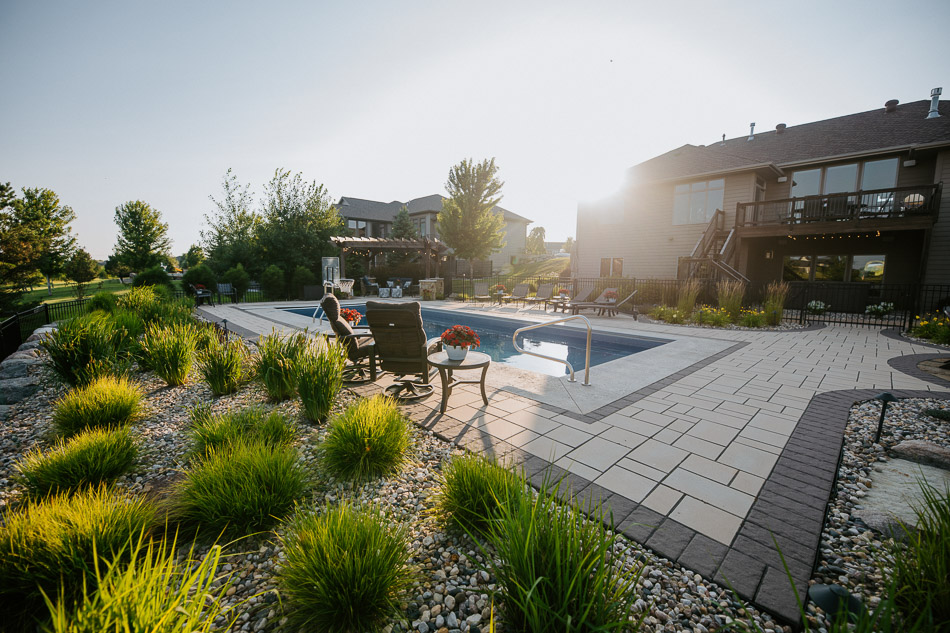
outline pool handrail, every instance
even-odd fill
[[[591,341],[592,331],[591,324],[588,318],[582,315],[572,315],[551,321],[531,325],[520,328],[515,331],[512,336],[512,341],[516,350],[521,353],[565,364],[570,372],[569,382],[576,382],[574,369],[569,361],[549,356],[526,350],[520,347],[517,342],[517,336],[523,332],[551,325],[562,323],[573,320],[583,320],[587,327],[586,350],[586,359],[585,377],[583,385],[590,386],[589,378]]]

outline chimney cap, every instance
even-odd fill
[[[785,123],[778,123],[775,128],[777,133],[779,134],[784,133],[784,132],[786,128],[787,127]]]
[[[890,99],[885,104],[885,112],[889,113],[896,111],[897,107],[900,101],[896,99]]]

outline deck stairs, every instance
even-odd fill
[[[697,242],[690,256],[680,258],[678,276],[682,279],[730,279],[748,283],[750,280],[733,266],[736,252],[737,239],[734,228],[728,229],[724,227],[724,212],[718,209]]]

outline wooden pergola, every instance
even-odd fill
[[[339,237],[330,237],[331,241],[341,249],[340,262],[340,276],[346,278],[346,255],[355,255],[363,257],[370,257],[378,254],[405,251],[414,251],[425,255],[425,270],[426,278],[432,278],[431,267],[433,255],[440,256],[449,249],[446,244],[436,238],[426,237],[414,240],[386,238],[362,237]],[[436,262],[436,275],[438,276],[440,269],[438,256]]]

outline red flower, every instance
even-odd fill
[[[497,292],[507,292],[506,287],[502,284],[497,284],[492,288]]]
[[[358,311],[354,309],[341,308],[340,312],[340,316],[347,321],[348,321],[353,325],[358,325],[362,318],[362,314]]]
[[[443,344],[453,346],[476,349],[480,344],[480,340],[477,334],[470,327],[462,325],[455,325],[442,332],[441,339]]]
[[[611,290],[604,292],[604,298],[607,299],[617,299],[619,294],[615,291]]]

